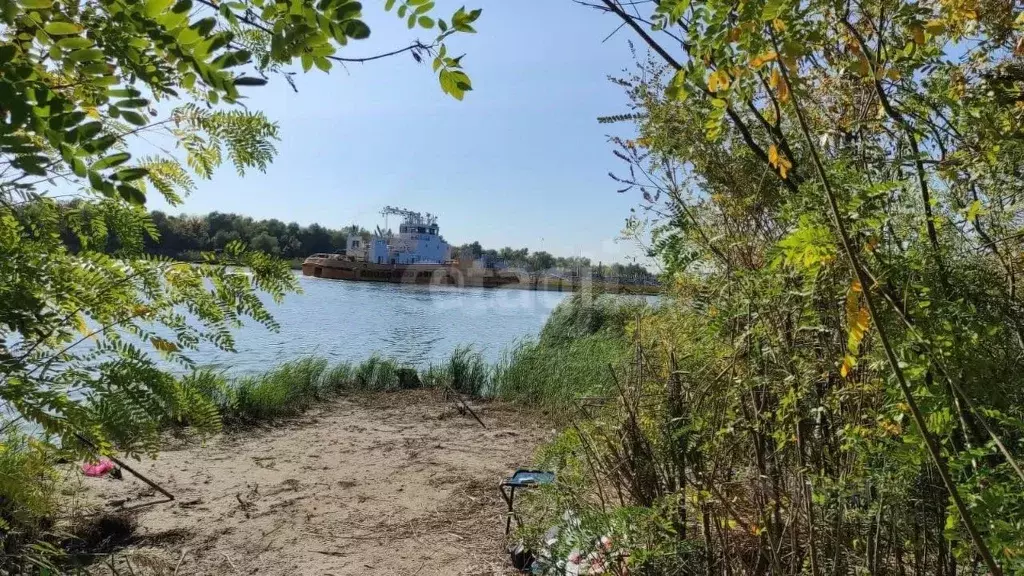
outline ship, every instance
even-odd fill
[[[349,234],[344,249],[334,253],[317,253],[306,258],[302,265],[302,275],[320,278],[356,281],[463,286],[491,288],[510,286],[529,282],[529,277],[521,278],[522,274],[504,270],[483,259],[459,258],[440,233],[437,216],[389,206],[382,209],[381,216],[398,216],[402,218],[397,234],[379,228],[368,238],[359,234]]]

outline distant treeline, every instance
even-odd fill
[[[304,258],[316,252],[335,252],[345,249],[349,234],[358,234],[369,240],[372,232],[355,225],[337,229],[330,229],[315,223],[307,226],[284,222],[276,219],[260,220],[232,213],[212,212],[205,215],[169,215],[160,211],[153,211],[150,215],[158,239],[147,238],[144,250],[149,253],[180,259],[197,259],[202,251],[217,251],[236,239],[242,241],[252,248],[288,259]],[[633,278],[655,278],[654,274],[639,264],[600,264],[583,257],[557,257],[545,251],[531,252],[526,248],[514,249],[508,246],[499,250],[485,248],[477,241],[455,247],[453,256],[473,260],[483,257],[493,262],[515,268],[522,268],[532,272],[554,270],[572,272],[587,268],[599,276]]]

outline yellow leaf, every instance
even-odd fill
[[[930,21],[925,24],[925,30],[930,34],[934,36],[941,35],[945,30],[945,24],[940,20],[935,19]]]
[[[730,81],[727,73],[721,70],[713,72],[709,77],[708,82],[708,90],[713,93],[719,91],[719,90],[728,88]]]
[[[775,18],[772,23],[774,28],[776,32],[781,32],[786,30],[786,25],[781,19]]]
[[[855,322],[860,309],[859,296],[859,282],[855,281],[848,292],[846,299],[845,306],[846,318],[848,326],[852,326]]]
[[[925,31],[923,27],[919,24],[914,23],[910,29],[915,43],[918,45],[924,45],[926,40],[925,35]]]
[[[757,56],[750,62],[751,66],[755,68],[759,68],[768,62],[775,60],[777,57],[777,53],[774,51],[768,51]]]
[[[75,314],[72,320],[76,329],[83,335],[88,335],[88,328],[85,322],[84,317],[80,314]]]
[[[786,179],[788,175],[788,171],[793,167],[790,161],[784,157],[780,157],[779,160],[779,166],[778,166],[781,178]]]
[[[966,217],[969,222],[974,222],[981,211],[982,207],[980,200],[974,200],[968,207],[966,211]]]
[[[151,340],[152,345],[159,351],[164,352],[175,352],[179,350],[178,346],[175,343],[159,337],[152,337]]]
[[[855,333],[857,337],[858,343],[862,340],[868,329],[870,322],[870,311],[866,306],[862,306],[859,311],[856,319],[856,323],[853,329],[853,333]]]
[[[785,80],[782,77],[780,72],[777,69],[773,71],[772,79],[777,87],[778,92],[777,96],[780,102],[784,103],[788,101],[789,95],[789,87]]]
[[[867,59],[863,54],[858,52],[858,60],[850,67],[859,77],[866,77],[870,75],[870,65]]]
[[[776,146],[774,144],[769,147],[768,154],[768,160],[770,165],[777,168],[782,179],[786,179],[789,171],[792,167],[792,163],[784,156],[780,154]]]
[[[845,379],[854,366],[855,364],[855,360],[851,355],[846,355],[841,366],[840,371],[840,375]]]

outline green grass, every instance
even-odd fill
[[[625,334],[625,326],[646,308],[647,304],[643,300],[606,294],[589,294],[577,293],[568,298],[556,307],[546,322],[540,334],[540,341],[543,346],[558,347],[570,345],[579,340],[591,336],[598,335],[614,338],[622,338]]]
[[[564,345],[554,346],[533,340],[523,341],[507,352],[495,368],[492,383],[492,395],[502,400],[550,408],[563,408],[569,406],[573,399],[586,396],[601,396],[613,393],[614,383],[610,366],[617,365],[627,357],[628,348],[623,338],[604,335],[593,335],[580,338]]]
[[[647,305],[640,301],[608,295],[575,294],[558,306],[547,321],[538,339],[522,341],[506,352],[493,371],[490,394],[503,400],[558,409],[570,407],[573,399],[585,396],[601,396],[613,393],[614,382],[611,369],[628,357],[629,348],[624,327]]]
[[[216,406],[224,422],[231,424],[244,424],[297,415],[317,403],[329,400],[343,394],[362,391],[381,392],[422,387],[422,381],[416,370],[400,364],[395,360],[375,355],[358,364],[344,362],[332,366],[325,358],[310,357],[283,363],[262,374],[242,377],[231,381],[211,370],[199,370],[186,377],[187,389],[202,396]]]
[[[492,369],[485,361],[480,353],[469,347],[459,347],[451,353],[447,360],[439,364],[433,364],[423,372],[421,378],[425,385],[432,387],[448,387],[462,394],[479,397],[488,396],[492,387],[491,379]]]

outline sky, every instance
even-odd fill
[[[280,125],[279,153],[265,175],[255,171],[240,179],[227,164],[210,181],[197,181],[197,190],[179,207],[170,207],[151,194],[148,207],[174,213],[235,212],[253,217],[337,227],[355,223],[370,229],[384,224],[380,211],[386,204],[436,214],[445,240],[454,245],[477,240],[488,249],[509,246],[548,251],[558,256],[584,255],[596,262],[625,262],[641,253],[632,241],[616,241],[630,210],[639,200],[636,194],[618,194],[608,172],[619,167],[607,135],[631,133],[630,125],[599,125],[596,117],[627,112],[625,93],[606,78],[632,66],[626,29],[603,41],[617,27],[614,18],[568,0],[438,0],[433,15],[448,18],[460,5],[484,9],[472,35],[459,34],[449,40],[449,54],[467,53],[462,62],[475,87],[460,103],[442,92],[428,62],[419,65],[407,54],[367,63],[297,75],[297,94],[280,77],[263,87],[246,89],[248,106],[261,110]],[[363,0],[365,19],[373,31],[369,39],[351,43],[338,54],[350,57],[367,56],[404,46],[417,37],[428,44],[434,34],[421,29],[412,31],[392,13],[383,12],[383,0]]]

